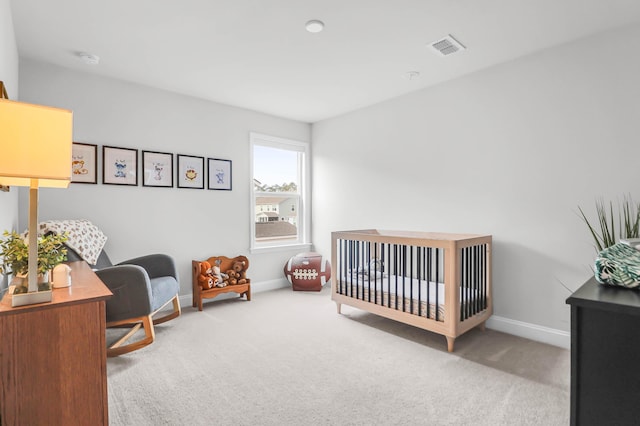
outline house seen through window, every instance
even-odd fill
[[[307,243],[308,213],[306,208],[308,172],[308,144],[301,142],[251,133],[251,161],[253,185],[252,198],[253,213],[252,218],[252,248],[255,249]]]

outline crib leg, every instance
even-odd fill
[[[484,332],[486,329],[486,321],[483,322],[478,326],[481,331]]]
[[[337,313],[340,314],[341,314],[341,303],[336,302]]]
[[[453,337],[445,336],[447,341],[448,352],[452,352],[454,351],[454,347],[455,337]]]

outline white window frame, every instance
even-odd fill
[[[310,237],[310,221],[311,217],[310,206],[310,154],[309,143],[262,134],[250,132],[250,199],[251,213],[250,234],[251,238],[250,245],[250,253],[256,253],[296,249],[309,250],[311,246]],[[298,237],[295,242],[290,241],[282,242],[273,241],[265,242],[257,242],[255,232],[256,208],[256,196],[281,196],[289,198],[293,195],[289,193],[265,192],[254,192],[254,149],[256,145],[304,153],[304,158],[299,167],[299,175],[298,216]]]

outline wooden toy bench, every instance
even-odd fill
[[[243,284],[228,285],[224,287],[216,287],[206,290],[202,289],[199,283],[198,278],[200,274],[201,261],[192,260],[192,306],[197,307],[200,312],[203,308],[203,299],[207,299],[214,298],[221,294],[233,292],[237,293],[241,296],[246,296],[247,301],[251,301],[251,296],[250,279],[247,278],[247,282]],[[247,269],[249,265],[249,260],[244,256],[239,256],[231,258],[224,256],[214,256],[206,260],[210,264],[214,266],[219,259],[220,263],[220,269],[223,273],[230,269],[235,261],[244,261]]]

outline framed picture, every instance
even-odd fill
[[[160,152],[146,151],[142,150],[142,156],[143,186],[156,187],[173,187],[173,154]]]
[[[185,155],[177,154],[177,188],[187,188],[204,189],[204,157]]]
[[[71,182],[74,183],[97,184],[97,145],[75,142],[72,143],[72,171]]]
[[[138,151],[135,149],[123,148],[107,146],[103,146],[103,184],[125,185],[138,186],[137,166],[138,160]]]
[[[232,190],[232,161],[220,159],[208,158],[208,189],[215,190]]]

